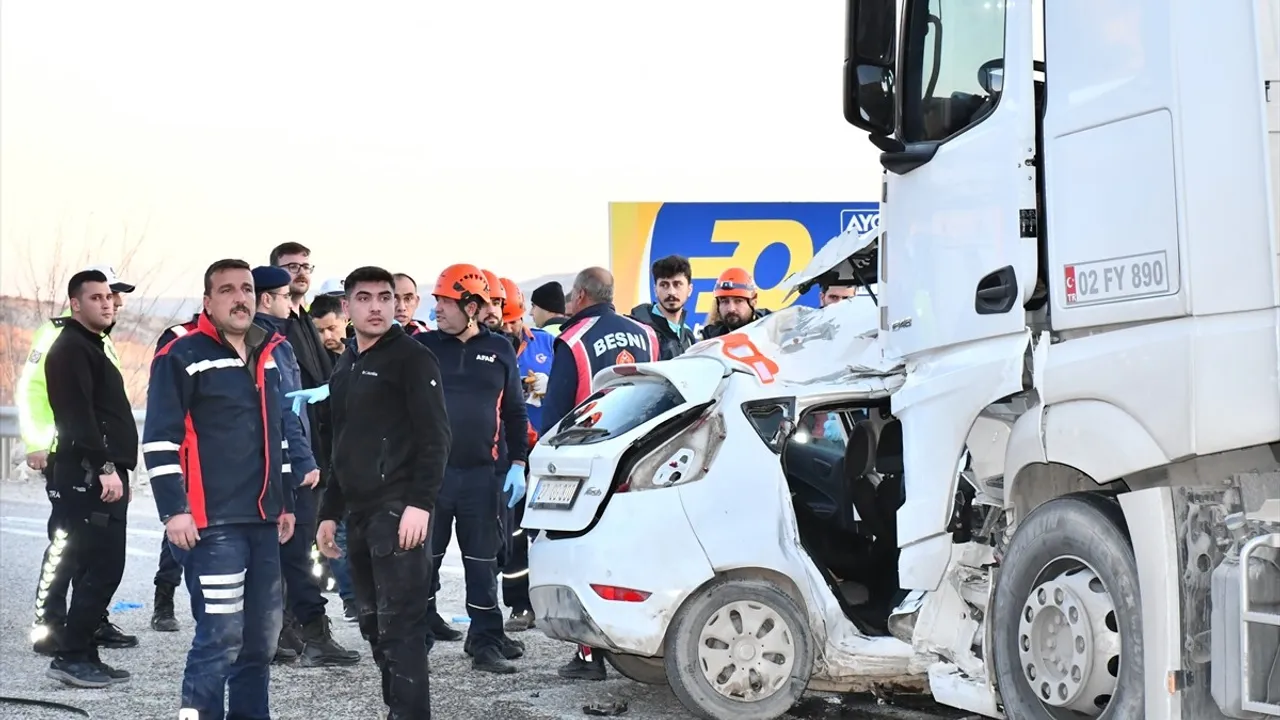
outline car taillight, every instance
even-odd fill
[[[625,479],[614,492],[621,493],[669,487],[695,481],[702,478],[713,462],[726,436],[723,414],[712,404],[686,427],[642,457],[631,467]]]
[[[644,602],[647,598],[651,596],[651,592],[644,591],[628,588],[598,584],[590,584],[590,586],[601,598],[609,601],[630,602]]]

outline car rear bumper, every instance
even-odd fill
[[[692,592],[715,576],[684,512],[679,493],[671,488],[614,496],[596,526],[580,537],[550,539],[543,533],[530,545],[530,597],[539,627],[549,637],[615,651],[646,656],[659,656],[668,626],[679,607]],[[594,583],[651,593],[643,602],[607,601],[591,588]]]

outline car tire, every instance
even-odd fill
[[[772,720],[785,715],[802,696],[812,674],[814,652],[807,615],[777,583],[762,579],[740,580],[717,581],[688,600],[678,612],[667,634],[664,659],[668,683],[675,695],[690,713],[707,720]],[[735,694],[723,681],[736,679],[740,691]],[[718,689],[714,681],[727,691]]]
[[[607,662],[620,674],[632,681],[644,684],[664,686],[668,684],[666,668],[662,658],[654,658],[628,654],[614,653],[606,651],[601,651]]]
[[[1145,706],[1142,621],[1137,565],[1125,519],[1116,499],[1086,492],[1057,498],[1035,508],[1017,528],[1005,554],[997,580],[992,613],[995,675],[1007,716],[1024,720],[1052,720],[1051,706],[1059,715],[1069,707],[1105,720],[1143,717]]]

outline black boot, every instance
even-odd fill
[[[297,659],[303,650],[304,644],[300,636],[291,616],[286,616],[278,641],[277,649],[272,661],[276,664],[288,663]]]
[[[359,652],[346,649],[332,637],[328,617],[322,614],[302,627],[302,636],[304,647],[300,657],[304,667],[336,666],[349,666],[357,663],[361,657]]]
[[[519,611],[513,610],[509,618],[506,622],[504,628],[506,632],[523,632],[535,628],[535,617],[532,610],[527,609]]]
[[[84,688],[103,688],[113,683],[112,677],[104,672],[97,664],[86,660],[80,661],[70,661],[54,659],[46,672],[46,676],[70,686]]]
[[[597,652],[590,652],[589,656],[585,657],[583,651],[579,648],[570,662],[558,669],[557,674],[563,679],[601,681],[606,679],[607,674],[604,665],[604,657]]]
[[[431,633],[435,640],[445,642],[456,642],[462,640],[464,636],[463,632],[457,630],[452,627],[436,612],[428,612],[428,626]]]
[[[105,615],[95,633],[93,639],[95,647],[114,649],[134,648],[138,645],[137,637],[123,633],[120,628],[111,623]]]
[[[496,674],[511,674],[517,672],[516,666],[504,658],[498,647],[486,642],[477,648],[473,656],[472,666],[474,670]]]
[[[500,651],[503,657],[508,660],[513,660],[520,659],[525,654],[525,647],[523,643],[519,641],[509,637],[504,634],[500,639]],[[464,653],[469,656],[474,657],[475,655],[472,635],[468,634],[464,643]]]
[[[175,617],[174,606],[174,598],[175,586],[157,582],[155,594],[153,616],[151,620],[151,628],[156,631],[163,632],[175,632],[180,629]]]

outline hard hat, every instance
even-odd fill
[[[490,300],[490,291],[484,275],[478,268],[470,264],[461,263],[449,266],[439,275],[432,296],[453,299],[465,304],[474,300],[482,304],[488,304]]]
[[[515,282],[507,278],[500,278],[499,281],[504,290],[505,298],[502,316],[502,322],[507,323],[515,322],[523,317],[525,311],[523,295]]]
[[[741,268],[730,268],[722,273],[717,280],[713,292],[714,298],[731,297],[738,297],[750,300],[756,296],[756,287],[748,272]]]
[[[481,271],[484,276],[489,289],[490,300],[506,300],[506,296],[505,289],[499,280],[498,276],[490,271],[482,269]]]

